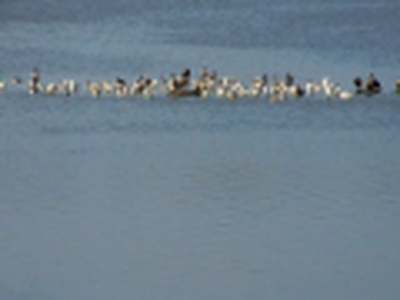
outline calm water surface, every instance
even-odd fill
[[[349,102],[327,101],[318,98],[272,104],[265,100],[244,99],[238,101],[155,98],[151,100],[105,97],[95,100],[81,92],[76,98],[28,96],[24,90],[12,86],[0,96],[0,298],[13,300],[121,299],[397,299],[400,295],[400,239],[397,232],[400,225],[400,159],[400,98],[390,92],[400,64],[397,14],[398,2],[342,1],[328,4],[323,1],[221,1],[214,5],[195,1],[105,1],[65,2],[0,1],[0,61],[6,80],[17,74],[27,79],[33,65],[41,66],[43,81],[73,77],[79,80],[135,76],[145,72],[154,76],[181,70],[185,65],[200,69],[205,64],[244,80],[266,71],[279,75],[291,70],[302,81],[328,75],[351,88],[350,79],[358,73],[367,75],[372,69],[383,80],[384,94],[369,98],[356,98]]]

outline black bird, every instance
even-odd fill
[[[288,87],[292,86],[294,83],[294,78],[292,74],[291,73],[287,73],[285,79],[285,85]]]
[[[371,73],[368,80],[366,84],[366,91],[370,93],[379,93],[381,90],[381,85],[379,81],[378,81],[373,73]]]
[[[356,93],[358,94],[363,93],[363,82],[361,78],[360,77],[356,77],[353,81],[354,84],[356,88]]]

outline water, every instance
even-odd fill
[[[350,89],[353,76],[375,72],[385,86],[383,94],[369,98],[359,97],[347,102],[312,99],[292,100],[274,105],[263,99],[220,100],[170,99],[158,96],[151,100],[104,97],[96,100],[82,92],[76,98],[29,96],[23,88],[9,87],[0,98],[0,299],[30,299],[399,299],[400,207],[399,199],[400,98],[392,93],[400,61],[396,2],[348,1],[220,1],[214,4],[195,1],[73,1],[0,1],[0,62],[7,81],[15,74],[27,79],[33,66],[40,66],[43,82],[73,77],[78,80],[136,76],[145,72],[152,76],[175,72],[189,65],[197,71],[204,65],[245,81],[265,71],[281,76],[290,70],[301,81],[329,76]]]

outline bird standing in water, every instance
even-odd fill
[[[363,93],[363,82],[361,78],[360,77],[356,77],[353,81],[354,84],[356,88],[356,93],[359,94]]]
[[[400,79],[395,82],[396,88],[396,93],[400,94]]]
[[[371,73],[366,84],[366,91],[370,93],[379,93],[381,90],[381,85],[379,81],[377,79],[373,73]]]
[[[4,80],[3,79],[3,72],[4,71],[0,70],[0,91],[4,90],[6,85]]]
[[[37,94],[39,90],[40,78],[40,74],[38,69],[36,68],[34,68],[32,74],[31,73],[31,78],[29,82],[28,81],[28,85],[29,93],[32,94]]]

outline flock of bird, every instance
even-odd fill
[[[84,84],[84,90],[95,98],[105,95],[114,95],[118,97],[141,96],[148,99],[160,93],[167,96],[176,98],[183,97],[196,97],[205,98],[212,96],[233,100],[237,98],[250,97],[254,98],[267,96],[272,104],[292,97],[295,98],[320,96],[327,100],[334,99],[348,100],[358,94],[373,95],[381,92],[382,88],[378,79],[371,73],[365,82],[361,77],[356,77],[353,81],[355,91],[346,91],[337,83],[332,81],[327,77],[319,81],[307,81],[304,86],[296,82],[294,76],[288,72],[281,81],[275,75],[270,81],[267,74],[252,78],[251,83],[247,86],[238,80],[226,76],[218,78],[216,70],[209,72],[205,66],[197,76],[193,76],[191,69],[185,69],[179,74],[171,74],[168,78],[162,77],[157,79],[142,75],[131,83],[122,78],[118,77],[113,82],[102,80],[93,82],[88,79]],[[49,95],[62,94],[69,97],[78,93],[80,86],[75,80],[70,79],[59,82],[50,82],[46,84],[41,82],[39,70],[35,68],[31,74],[26,86],[30,95],[39,94]],[[7,84],[2,78],[4,74],[0,73],[0,91],[5,91]],[[11,82],[12,85],[23,85],[23,81],[18,77],[14,77]],[[395,91],[400,94],[400,80],[396,80],[395,85]]]

